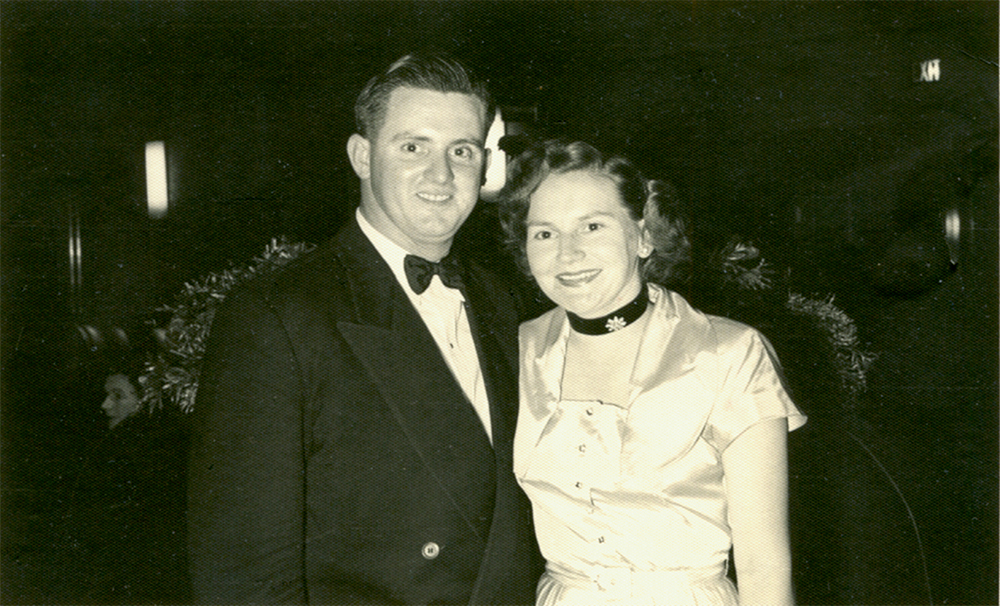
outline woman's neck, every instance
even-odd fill
[[[579,400],[598,400],[623,406],[627,404],[632,386],[630,380],[641,341],[650,313],[649,308],[639,319],[619,330],[602,335],[589,335],[570,330],[563,379],[562,395],[564,399]]]

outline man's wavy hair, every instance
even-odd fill
[[[444,53],[431,52],[409,54],[396,61],[384,72],[372,78],[360,93],[355,104],[356,127],[359,134],[368,139],[375,136],[384,123],[389,97],[395,89],[403,87],[431,90],[446,93],[461,93],[475,96],[482,102],[484,113],[484,124],[489,125],[495,112],[495,104],[485,80],[479,79],[475,73],[456,59]]]
[[[508,181],[498,195],[501,224],[504,230],[506,243],[522,270],[530,276],[526,252],[527,233],[526,222],[531,196],[549,175],[580,171],[587,171],[606,176],[616,184],[623,205],[634,221],[644,220],[655,251],[640,264],[643,279],[672,289],[686,281],[690,272],[690,239],[687,232],[688,227],[675,187],[664,181],[646,180],[636,166],[623,157],[605,158],[594,146],[581,141],[550,140],[532,145],[516,157],[510,166]]]

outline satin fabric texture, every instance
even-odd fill
[[[621,403],[563,400],[561,394],[569,327],[565,311],[558,308],[521,326],[521,405],[514,447],[515,474],[533,503],[536,533],[548,568],[539,585],[538,604],[736,604],[738,599],[726,574],[731,543],[721,456],[728,445],[750,426],[767,419],[787,418],[791,430],[806,422],[786,392],[768,341],[756,330],[734,321],[700,313],[674,292],[650,284],[651,314],[635,362],[629,401]]]

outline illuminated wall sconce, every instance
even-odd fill
[[[163,217],[167,212],[169,204],[166,154],[164,141],[146,142],[145,151],[146,189],[148,215],[154,219]]]
[[[498,192],[506,183],[507,164],[521,150],[518,144],[511,145],[513,138],[526,138],[537,122],[538,108],[534,106],[524,107],[505,106],[498,107],[485,146],[491,150],[491,164],[484,176],[484,182],[480,195],[486,201],[494,201]]]
[[[952,269],[957,268],[959,261],[961,238],[962,238],[961,227],[962,220],[960,212],[957,207],[952,207],[945,213],[944,220],[944,233],[949,253],[950,263]]]
[[[494,120],[489,132],[486,143],[486,148],[490,150],[491,162],[484,176],[484,181],[481,191],[481,196],[487,200],[493,200],[506,181],[506,154],[500,149],[499,142],[504,135],[506,129],[501,110],[498,106]]]

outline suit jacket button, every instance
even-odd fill
[[[433,542],[429,542],[422,546],[422,555],[425,559],[430,560],[434,559],[439,556],[440,551],[440,547],[437,543]]]

